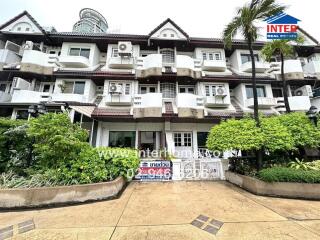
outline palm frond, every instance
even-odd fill
[[[234,17],[232,21],[226,26],[223,32],[223,39],[224,43],[227,48],[231,48],[232,44],[232,40],[237,33],[238,31],[241,27],[241,18],[237,16],[235,17]]]

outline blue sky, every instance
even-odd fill
[[[154,28],[164,20],[169,17],[174,21],[191,36],[204,37],[220,37],[224,26],[229,22],[235,12],[236,8],[244,4],[246,0],[205,0],[191,1],[198,5],[192,5],[190,1],[174,0],[123,0],[119,1],[113,0],[57,0],[53,1],[37,0],[1,0],[0,17],[0,24],[10,19],[24,10],[26,10],[43,26],[55,26],[58,31],[71,31],[74,23],[79,19],[78,14],[80,9],[87,7],[94,8],[104,15],[108,22],[110,29],[119,29],[121,33],[126,33],[147,34]],[[287,13],[297,18],[302,20],[299,25],[316,38],[320,40],[320,32],[318,24],[320,21],[320,0],[280,0],[279,2],[289,6]]]

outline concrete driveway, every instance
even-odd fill
[[[259,197],[246,192],[226,182],[204,182],[199,182],[131,183],[119,199],[67,207],[25,211],[0,212],[0,235],[3,228],[13,225],[13,237],[7,239],[37,239],[41,240],[62,239],[95,239],[116,240],[121,239],[136,240],[141,239],[196,240],[215,239],[232,240],[241,239],[245,240],[274,239],[294,239],[313,240],[320,239],[320,202],[316,201],[292,200],[273,198]]]

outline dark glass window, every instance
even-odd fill
[[[247,63],[245,62],[250,62],[251,60],[250,54],[241,54],[241,60],[242,64]],[[255,61],[259,61],[259,57],[258,54],[254,54]]]
[[[75,82],[74,87],[74,92],[72,93],[77,94],[84,94],[85,82]]]
[[[282,89],[272,89],[273,95],[274,98],[283,97],[283,94]]]
[[[16,119],[26,120],[30,117],[29,116],[28,110],[18,110],[16,115]]]
[[[135,148],[136,131],[110,131],[109,136],[109,146],[112,147],[120,147]]]
[[[197,134],[198,148],[206,148],[206,143],[208,135],[208,132],[198,132]]]
[[[265,87],[263,86],[257,86],[257,96],[260,97],[266,97]],[[247,99],[252,98],[253,98],[253,90],[252,86],[246,86],[246,91]]]

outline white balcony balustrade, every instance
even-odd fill
[[[108,64],[109,68],[120,69],[130,69],[134,68],[135,62],[133,57],[111,57],[109,60]]]
[[[41,74],[52,74],[54,68],[57,67],[57,58],[53,55],[47,54],[40,51],[32,50],[24,50],[23,56],[21,62],[21,71],[32,72],[38,73]]]
[[[51,101],[51,98],[50,93],[44,92],[39,92],[27,90],[23,90],[15,89],[13,92],[12,98],[11,101],[13,103],[35,103],[46,102]]]
[[[204,97],[193,94],[187,93],[179,93],[176,98],[176,105],[178,109],[178,117],[182,117],[203,118],[204,114]]]
[[[262,97],[258,97],[258,104],[259,108],[269,108],[273,107],[277,105],[277,100],[276,98]],[[254,106],[254,99],[252,98],[248,98],[250,99],[246,99],[246,107],[251,108],[255,107]]]
[[[304,66],[303,69],[306,74],[314,76],[318,76],[319,79],[320,77],[320,59],[314,58],[310,60],[309,59],[309,63],[308,61]]]
[[[209,96],[205,97],[205,106],[210,108],[211,107],[227,107],[231,104],[230,99],[230,97],[226,96]]]
[[[177,72],[177,75],[181,76],[200,77],[201,75],[201,61],[197,59],[195,59],[189,56],[183,55],[177,55],[176,57],[176,61],[174,66]]]
[[[51,101],[56,102],[72,102],[87,103],[88,101],[88,97],[84,95],[80,94],[64,93],[52,93],[51,96]]]
[[[294,59],[284,60],[284,72],[286,79],[302,79],[304,78],[304,74],[300,60]],[[270,63],[270,68],[265,72],[276,75],[279,79],[281,76],[280,77],[281,71],[281,62],[274,62]]]
[[[0,70],[4,65],[19,64],[21,62],[21,58],[16,52],[6,49],[0,49]]]
[[[204,99],[202,96],[194,95],[196,94],[184,93],[178,93],[176,99],[176,104],[178,108],[203,108],[204,104]]]
[[[257,61],[255,63],[255,68],[257,73],[263,73],[267,71],[270,67],[270,64],[265,62]],[[247,62],[241,65],[241,71],[251,73],[252,71],[252,64],[250,60],[249,62]]]
[[[117,94],[108,94],[108,95],[104,97],[104,101],[106,105],[115,106],[131,106],[132,104],[132,97],[131,95]]]
[[[68,68],[87,68],[91,66],[90,61],[88,58],[81,56],[71,56],[67,55],[69,56],[60,56],[59,58],[59,62],[63,67]]]
[[[308,96],[291,96],[293,97],[288,97],[289,106],[291,111],[307,111],[310,109],[311,105],[310,97]],[[284,98],[280,97],[282,98],[276,98],[277,102],[277,104],[276,109],[281,112],[285,112],[286,108],[285,110]]]
[[[226,61],[224,60],[203,60],[202,65],[202,70],[207,71],[211,71],[222,72],[226,71],[227,67],[226,65]]]
[[[145,94],[136,94],[133,99],[133,114],[135,118],[150,117],[161,117],[162,115],[162,93],[147,93]]]
[[[0,91],[0,102],[3,102],[1,103],[6,102],[10,102],[11,98],[11,94],[3,92],[4,91]]]
[[[160,54],[151,54],[145,57],[140,57],[137,59],[136,70],[137,76],[142,77],[146,77],[152,75],[162,75],[162,55]]]
[[[30,103],[51,102],[74,102],[85,103],[89,101],[85,95],[77,94],[57,93],[40,92],[27,90],[23,90],[15,89],[12,96],[11,102],[14,103]]]

